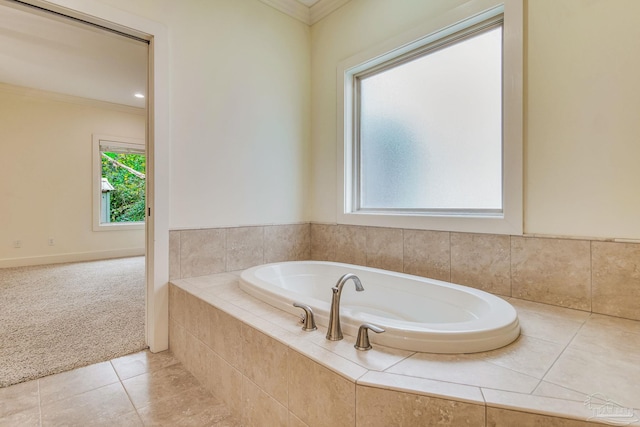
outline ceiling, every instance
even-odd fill
[[[134,97],[135,92],[145,94],[147,83],[147,69],[148,47],[146,43],[22,5],[16,3],[0,1],[0,83],[31,88],[141,108],[145,108],[146,100]],[[349,1],[345,0],[259,0],[309,25],[313,24]]]
[[[64,18],[57,18],[44,13],[0,3],[0,82],[8,84],[143,108],[146,100],[133,97],[136,92],[146,94],[148,44],[87,25],[79,24]]]

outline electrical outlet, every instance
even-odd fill
[[[49,239],[48,237],[48,245],[50,246],[54,246],[55,244],[54,238],[50,237]]]
[[[13,247],[16,248],[21,248],[22,243],[21,240],[15,240],[13,243]]]

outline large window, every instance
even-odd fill
[[[343,80],[344,132],[341,149],[343,156],[342,200],[339,209],[339,221],[349,223],[520,234],[522,229],[522,180],[521,85],[513,85],[521,75],[521,65],[512,56],[522,51],[506,44],[504,36],[509,35],[513,46],[512,26],[506,23],[504,5],[464,19],[415,41],[383,53],[352,66],[346,61],[339,71]]]
[[[499,212],[502,208],[502,29],[501,21],[484,30],[465,32],[444,45],[439,44],[387,63],[380,69],[359,74],[355,78],[357,102],[356,123],[359,172],[356,190],[359,209],[366,210],[392,209],[402,211],[416,210],[454,212]]]
[[[94,227],[96,231],[138,228],[144,228],[146,208],[146,158],[144,141],[137,139],[101,136],[94,136],[93,146],[94,172]]]

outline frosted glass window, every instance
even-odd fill
[[[357,133],[356,202],[360,210],[402,210],[500,212],[502,207],[502,24],[495,24],[489,28],[409,57],[405,57],[356,76],[357,115],[356,128]]]

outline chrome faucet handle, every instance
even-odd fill
[[[368,334],[368,330],[371,330],[376,333],[381,333],[386,331],[378,326],[372,324],[364,323],[359,328],[356,342],[354,346],[357,350],[365,351],[371,349],[372,347],[369,340]]]
[[[314,316],[313,312],[310,306],[296,302],[294,302],[292,306],[300,308],[304,310],[304,312],[301,316],[300,324],[302,322],[302,330],[307,332],[316,330],[317,328],[315,323]]]

